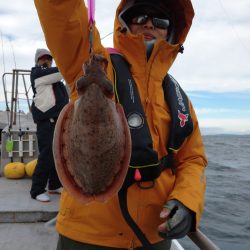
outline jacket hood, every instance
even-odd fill
[[[47,55],[51,57],[51,59],[53,58],[50,51],[46,49],[42,48],[38,48],[36,51],[35,56],[35,62],[37,65],[39,58],[40,58],[45,55]]]
[[[190,0],[122,0],[119,5],[117,9],[115,23],[114,45],[116,38],[118,32],[124,32],[128,30],[127,21],[131,15],[142,7],[149,7],[149,9],[153,9],[157,11],[163,15],[169,18],[171,23],[169,32],[170,34],[167,41],[171,44],[183,44],[185,40],[191,26],[194,15],[194,11]]]

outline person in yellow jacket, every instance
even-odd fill
[[[183,237],[190,231],[195,231],[199,224],[204,204],[204,196],[206,183],[205,172],[207,162],[197,119],[190,100],[189,106],[193,124],[193,129],[180,148],[174,155],[176,166],[176,174],[172,173],[171,169],[164,169],[151,188],[146,189],[134,184],[128,188],[127,199],[129,214],[147,239],[151,246],[144,246],[122,215],[117,195],[105,203],[94,202],[88,205],[84,205],[76,200],[64,189],[61,196],[59,212],[57,219],[56,228],[59,234],[57,250],[110,249],[170,249],[171,239]],[[194,14],[193,8],[190,0],[122,0],[117,9],[114,26],[114,48],[118,50],[129,64],[131,73],[137,87],[152,139],[153,148],[158,154],[159,160],[168,154],[166,146],[170,133],[171,115],[169,107],[164,98],[162,82],[166,74],[173,63],[185,40],[191,25]],[[83,74],[82,65],[89,58],[90,44],[90,34],[87,9],[83,0],[34,0],[48,46],[60,70],[71,90],[71,100],[77,100],[75,83]],[[102,46],[98,30],[95,26],[92,32],[93,49],[95,53],[104,55],[109,62],[107,72],[109,79],[114,83],[114,77],[110,55],[107,49]]]

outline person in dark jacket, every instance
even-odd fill
[[[61,184],[56,172],[52,149],[52,144],[55,125],[61,110],[68,103],[69,97],[66,88],[62,81],[63,78],[57,67],[52,67],[53,58],[50,52],[46,49],[37,49],[35,56],[35,67],[32,68],[30,78],[31,76],[31,84],[34,95],[31,110],[33,119],[37,126],[37,135],[39,154],[37,164],[32,179],[32,184],[30,193],[32,198],[42,202],[46,202],[50,201],[50,197],[46,194],[46,187],[48,183],[49,193],[60,194]]]

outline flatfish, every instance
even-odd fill
[[[53,150],[57,173],[65,189],[81,202],[86,203],[94,201],[104,202],[117,194],[123,183],[127,173],[131,154],[131,139],[129,129],[126,118],[121,105],[116,103],[112,99],[114,92],[112,82],[106,77],[106,72],[108,61],[103,56],[97,55],[93,55],[83,67],[85,74],[77,81],[76,86],[79,98],[74,103],[72,102],[65,106],[58,119],[55,130],[53,144]]]

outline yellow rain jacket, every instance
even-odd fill
[[[162,39],[156,42],[150,58],[147,62],[145,47],[142,35],[133,35],[129,32],[122,33],[118,16],[126,2],[122,0],[117,9],[114,30],[114,47],[122,53],[131,66],[131,72],[136,83],[152,137],[154,150],[158,152],[159,159],[167,154],[166,148],[169,132],[171,118],[169,109],[164,99],[162,80],[171,66],[178,53],[180,46],[184,41],[191,25],[194,13],[190,0],[176,0],[172,7],[176,14],[178,35],[176,44],[172,45]],[[194,125],[193,133],[186,140],[176,155],[177,167],[176,175],[172,174],[170,169],[165,169],[155,183],[154,189],[141,189],[135,184],[128,189],[128,207],[130,214],[152,244],[161,241],[156,228],[163,222],[159,215],[164,204],[171,199],[177,199],[196,214],[196,227],[199,223],[204,204],[204,195],[206,182],[204,171],[207,163],[196,116],[190,102],[191,113]],[[52,53],[55,61],[71,90],[71,99],[74,100],[78,97],[75,88],[75,82],[83,74],[82,65],[89,57],[89,32],[87,10],[83,0],[34,0],[37,9],[48,47]],[[117,195],[104,204],[95,202],[88,205],[81,204],[65,191],[61,195],[60,205],[56,228],[59,233],[74,240],[91,244],[121,248],[134,248],[142,245],[141,244],[125,221],[121,213]],[[113,82],[112,66],[108,52],[101,44],[99,33],[95,27],[93,34],[93,47],[95,52],[104,54],[109,61],[108,76]],[[98,28],[102,25],[97,23]]]

